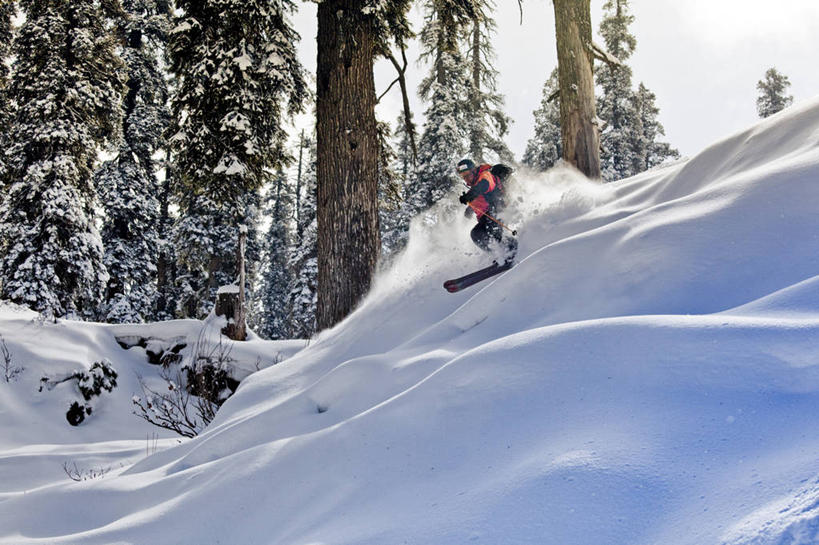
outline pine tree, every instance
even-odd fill
[[[309,338],[317,331],[316,312],[318,286],[317,231],[316,202],[317,196],[316,157],[316,145],[314,136],[307,144],[308,153],[302,178],[303,192],[300,199],[297,230],[302,235],[295,240],[290,252],[288,263],[292,278],[288,291],[287,306],[287,318],[290,333],[293,338]]]
[[[176,7],[182,11],[171,34],[169,47],[172,71],[177,77],[177,89],[172,101],[171,145],[174,152],[173,189],[180,216],[174,230],[175,245],[178,249],[179,313],[188,316],[201,316],[207,312],[219,285],[234,282],[236,273],[236,249],[240,224],[250,227],[247,261],[252,265],[252,231],[259,205],[259,190],[266,181],[266,170],[277,168],[287,163],[283,117],[301,110],[307,92],[303,72],[296,55],[297,35],[286,18],[295,8],[289,0],[264,1],[260,0],[180,0]]]
[[[612,181],[628,177],[639,172],[634,170],[635,164],[640,164],[640,158],[635,158],[632,143],[638,140],[640,131],[632,88],[632,70],[626,63],[636,49],[636,38],[629,32],[629,28],[635,17],[628,12],[628,0],[608,0],[604,5],[604,16],[600,26],[600,33],[604,40],[608,52],[618,58],[622,64],[618,65],[603,63],[596,72],[596,80],[602,91],[597,101],[597,112],[604,125],[600,140],[600,155],[602,176],[605,181]]]
[[[110,276],[99,318],[111,322],[143,322],[153,317],[153,307],[156,296],[156,258],[158,249],[159,183],[156,176],[158,166],[152,156],[163,145],[162,134],[167,127],[169,114],[167,108],[168,91],[156,52],[166,41],[168,20],[167,7],[152,0],[124,0],[124,13],[119,28],[124,44],[122,56],[128,71],[127,93],[124,100],[123,137],[117,156],[104,164],[96,175],[106,214],[102,235],[105,252],[104,260]]]
[[[557,67],[555,68],[544,85],[541,103],[539,108],[533,112],[535,117],[534,136],[528,141],[522,163],[535,170],[544,171],[553,167],[562,156],[562,145],[560,125],[560,115],[558,77]]]
[[[405,212],[404,189],[400,175],[394,168],[397,155],[391,144],[391,131],[388,123],[379,122],[378,126],[379,152],[378,172],[379,184],[379,209],[381,236],[381,264],[387,264],[393,255],[404,247],[408,228],[408,219]]]
[[[414,177],[415,169],[415,158],[413,155],[411,136],[407,129],[403,116],[399,116],[396,122],[396,129],[394,133],[396,154],[393,169],[397,174],[400,179],[403,186],[407,185],[408,181]]]
[[[14,47],[15,63],[9,97],[18,105],[10,132],[10,144],[6,151],[7,177],[7,196],[0,211],[1,239],[9,242],[2,253],[2,297],[54,316],[71,315],[88,316],[95,310],[108,277],[103,264],[103,248],[95,223],[96,190],[91,171],[99,148],[108,138],[115,136],[120,125],[120,104],[124,82],[121,78],[125,68],[115,52],[116,45],[99,2],[88,0],[20,0],[26,18]],[[106,2],[105,7],[116,8],[115,2]]]
[[[493,0],[476,0],[475,5],[476,12],[467,44],[470,55],[471,77],[468,93],[469,103],[469,114],[466,119],[469,133],[469,152],[472,159],[477,163],[499,160],[506,162],[513,162],[513,155],[503,140],[508,131],[511,120],[503,111],[504,97],[498,92],[497,85],[499,75],[494,66],[496,56],[492,44],[493,37],[496,33],[496,24],[491,14],[495,6]]]
[[[237,249],[240,229],[243,225],[247,229],[246,266],[247,291],[252,291],[253,281],[258,271],[258,262],[261,254],[258,237],[258,229],[261,198],[260,189],[251,189],[232,203],[219,202],[207,195],[191,194],[180,202],[180,214],[173,228],[172,238],[177,259],[175,275],[176,287],[173,297],[177,304],[176,316],[202,318],[210,312],[219,286],[235,284],[237,280]],[[233,221],[226,221],[226,217]]]
[[[384,128],[379,134],[381,150],[379,166],[379,192],[382,251],[382,264],[387,265],[390,259],[405,247],[408,239],[410,221],[413,213],[411,203],[413,190],[410,183],[415,176],[412,147],[403,116],[399,116],[393,141],[388,136],[389,127],[384,123]]]
[[[315,216],[304,230],[302,242],[294,250],[290,257],[290,263],[294,271],[294,278],[291,283],[288,295],[288,319],[293,338],[310,338],[316,333],[317,329],[316,313],[318,289],[317,222]]]
[[[659,137],[665,134],[664,128],[658,119],[659,109],[655,104],[656,96],[641,83],[640,83],[634,97],[636,111],[638,115],[638,123],[637,140],[632,144],[633,156],[635,163],[632,168],[633,172],[639,173],[659,165],[671,158],[679,158],[680,154],[677,149],[672,148],[669,143],[658,141]]]
[[[8,133],[9,123],[12,114],[11,109],[11,104],[8,98],[9,70],[7,63],[10,54],[13,35],[12,19],[15,14],[15,4],[11,1],[7,1],[0,4],[0,145],[5,149],[5,138]],[[2,172],[2,158],[0,158],[0,172]]]
[[[15,2],[8,1],[0,4],[0,150],[6,150],[8,145],[9,124],[13,114],[12,109],[12,103],[9,99],[8,93],[9,79],[9,69],[7,64],[11,51],[11,46],[13,39],[13,32],[12,19],[15,14]],[[5,179],[7,175],[5,161],[2,153],[0,153],[0,180]],[[5,200],[5,191],[4,184],[0,183],[0,201]],[[6,246],[0,235],[0,249]]]
[[[774,66],[766,71],[764,79],[757,82],[757,88],[759,92],[757,99],[757,111],[760,118],[766,118],[780,111],[789,106],[793,103],[793,96],[786,94],[791,84],[788,77],[777,71]]]
[[[629,12],[628,0],[608,0],[604,5],[604,17],[600,26],[600,33],[604,38],[607,51],[621,61],[619,65],[604,63],[597,71],[596,78],[602,92],[597,102],[598,115],[604,122],[604,129],[601,135],[601,167],[604,180],[613,181],[632,176],[680,154],[668,144],[657,140],[665,132],[658,120],[659,110],[655,104],[656,97],[641,82],[636,93],[632,88],[632,70],[626,63],[636,49],[636,39],[628,30],[635,18]]]
[[[268,192],[267,212],[270,222],[263,244],[263,262],[260,288],[261,314],[257,320],[257,332],[267,339],[282,339],[291,337],[291,329],[288,317],[287,304],[289,289],[293,279],[288,264],[288,260],[291,243],[292,196],[285,172],[279,168]]]
[[[429,105],[425,112],[425,122],[419,145],[419,160],[412,204],[415,211],[427,209],[449,192],[453,186],[459,183],[454,167],[455,163],[466,154],[469,148],[469,106],[466,92],[469,88],[470,72],[459,47],[458,39],[472,12],[455,0],[427,0],[425,4],[425,23],[420,35],[422,50],[421,60],[430,60],[430,72],[422,82],[419,91],[421,96]]]
[[[174,319],[178,305],[177,296],[179,292],[176,288],[177,270],[177,252],[172,240],[175,219],[172,215],[172,196],[171,180],[173,176],[170,150],[166,147],[165,158],[162,163],[164,173],[159,187],[158,198],[159,210],[156,227],[157,234],[156,289],[154,308],[154,320],[161,321]]]

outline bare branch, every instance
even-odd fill
[[[75,462],[70,465],[68,461],[63,462],[63,470],[71,480],[78,482],[104,477],[107,473],[111,471],[112,467],[94,469],[92,468],[85,470],[80,470]]]
[[[398,73],[397,81],[399,82],[402,93],[405,128],[409,139],[412,152],[413,164],[417,164],[417,152],[415,126],[412,120],[412,113],[410,107],[406,82],[406,72],[408,64],[405,48],[402,45],[401,52],[403,66],[399,64],[392,52],[388,51],[386,56],[392,63]]]
[[[399,82],[399,78],[397,78],[393,81],[392,81],[385,91],[379,96],[378,96],[376,100],[376,104],[380,103],[381,99],[390,91],[395,84]]]
[[[15,380],[17,376],[25,370],[25,368],[14,365],[12,355],[5,343],[5,339],[0,334],[0,352],[3,361],[0,364],[3,370],[3,377],[7,383]]]
[[[161,375],[168,385],[168,393],[160,393],[148,387],[140,377],[139,381],[145,398],[134,397],[132,402],[140,410],[133,413],[146,421],[159,427],[173,431],[182,436],[191,438],[196,436],[203,425],[190,418],[189,411],[190,395],[184,387],[180,385],[182,381],[181,375],[177,372],[176,381],[172,380],[167,372],[163,371]]]

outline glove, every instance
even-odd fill
[[[459,202],[462,204],[468,204],[469,202],[469,200],[467,198],[467,193],[463,193],[459,198]]]

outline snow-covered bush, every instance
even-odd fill
[[[151,388],[144,379],[140,379],[143,396],[133,396],[134,414],[156,426],[173,431],[185,437],[194,437],[212,421],[218,409],[232,394],[238,386],[239,382],[231,376],[229,370],[234,361],[230,355],[232,344],[223,342],[223,336],[215,343],[210,342],[203,329],[193,347],[189,360],[173,374],[169,367],[164,367],[160,375],[166,384],[161,388]]]
[[[93,363],[89,371],[77,371],[60,379],[53,379],[46,376],[42,377],[39,392],[45,388],[50,391],[59,384],[76,380],[78,389],[83,399],[72,402],[66,414],[66,418],[71,425],[76,426],[83,422],[87,416],[91,415],[93,411],[93,399],[100,396],[103,391],[111,392],[117,385],[117,373],[110,361],[106,359]]]

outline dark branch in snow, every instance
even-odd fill
[[[0,355],[2,355],[2,363],[0,363],[3,369],[3,376],[6,382],[8,383],[16,379],[17,376],[24,371],[24,367],[18,367],[14,365],[12,356],[5,342],[5,340],[0,334]]]

